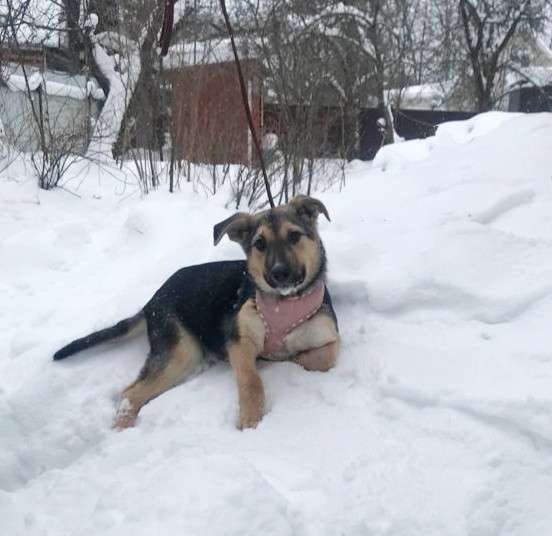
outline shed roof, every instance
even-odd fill
[[[403,88],[386,89],[385,94],[390,104],[395,104],[399,101],[402,108],[415,109],[448,109],[448,97],[454,85],[452,81],[448,80],[446,81],[408,86]]]
[[[30,90],[35,91],[40,85],[48,95],[82,100],[91,97],[97,100],[105,100],[105,94],[93,78],[87,78],[83,75],[74,75],[58,71],[47,70],[43,72],[35,67],[25,67],[25,73],[21,66],[13,64],[9,64],[3,73],[3,81],[11,91],[27,91],[27,82]],[[27,81],[25,79],[26,72]]]
[[[181,43],[170,46],[167,56],[164,61],[165,67],[169,69],[176,69],[188,66],[204,64],[215,64],[220,63],[233,62],[234,58],[230,40],[229,38],[202,41]],[[240,59],[254,59],[256,55],[250,40],[242,38],[236,38],[236,44]]]
[[[543,87],[552,85],[552,67],[536,66],[530,66],[519,70],[519,72],[512,72],[508,74],[506,87],[511,88],[517,86],[532,86]]]

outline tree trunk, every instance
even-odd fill
[[[157,7],[158,13],[153,13],[151,22],[148,26],[144,40],[140,48],[140,72],[134,90],[124,114],[117,140],[113,148],[113,153],[116,158],[124,153],[130,143],[131,136],[130,127],[135,118],[140,126],[138,144],[149,148],[153,147],[158,148],[160,143],[159,139],[160,135],[161,84],[157,67],[159,60],[156,44],[158,28],[157,20],[162,2],[158,2]]]

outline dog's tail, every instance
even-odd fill
[[[82,338],[77,339],[62,348],[55,353],[53,357],[54,360],[60,360],[81,351],[102,343],[132,335],[144,329],[146,324],[143,311],[129,318],[122,320],[110,327],[92,333]]]

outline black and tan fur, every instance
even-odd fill
[[[255,307],[255,291],[280,296],[296,296],[309,290],[319,277],[325,277],[326,265],[325,251],[317,231],[317,217],[321,212],[329,219],[326,208],[320,201],[300,195],[285,205],[253,215],[238,213],[214,227],[215,245],[226,235],[242,246],[248,260],[215,262],[183,268],[171,276],[137,315],[75,341],[56,352],[53,359],[58,360],[97,344],[124,337],[146,328],[150,345],[150,353],[137,379],[123,391],[115,423],[117,429],[133,425],[141,408],[149,401],[186,379],[208,352],[230,360],[237,380],[240,412],[238,426],[242,428],[256,427],[264,412],[264,388],[256,367],[256,360],[263,354],[265,327]],[[329,294],[326,288],[322,307],[315,315],[286,336],[283,359],[294,361],[308,370],[326,371],[334,366],[339,344],[337,322]]]

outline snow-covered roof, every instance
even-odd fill
[[[532,66],[518,70],[520,72],[510,72],[507,77],[506,87],[511,88],[517,86],[535,86],[540,87],[552,85],[552,67]]]
[[[62,44],[65,25],[62,2],[50,0],[28,0],[23,2],[0,0],[0,23],[5,29],[8,41],[12,41],[14,36],[8,20],[11,15],[15,22],[17,45],[27,45],[58,47]]]
[[[542,36],[532,33],[526,38],[524,43],[528,51],[529,59],[528,66],[514,64],[508,71],[505,82],[506,90],[513,87],[526,85],[545,86],[552,84],[552,51]]]
[[[447,97],[452,87],[451,81],[443,81],[445,82],[432,83],[410,86],[399,89],[391,89],[386,91],[388,101],[395,105],[399,101],[402,108],[415,109],[424,109],[445,108]]]
[[[175,69],[185,66],[204,64],[212,64],[230,62],[234,61],[234,57],[231,45],[230,38],[204,41],[199,41],[195,43],[179,43],[170,47],[167,55],[164,61],[167,69]],[[249,45],[250,41],[243,39],[236,39],[236,45],[240,59],[250,59],[255,57],[255,53],[252,46]]]
[[[536,36],[535,39],[535,44],[537,48],[539,51],[547,61],[548,63],[552,64],[552,49],[547,45],[542,37]]]
[[[22,67],[14,64],[9,64],[3,73],[3,80],[9,89],[13,91],[27,91],[27,82],[30,90],[34,92],[41,85],[48,96],[66,97],[74,99],[81,100],[91,97],[97,100],[105,100],[105,95],[103,90],[99,87],[94,79],[87,79],[82,75],[71,75],[66,73],[50,70],[43,72],[34,67],[25,67],[27,79],[26,82]]]
[[[130,39],[123,35],[114,31],[104,31],[94,35],[94,41],[108,51],[108,53],[119,53],[136,47],[136,43]]]

